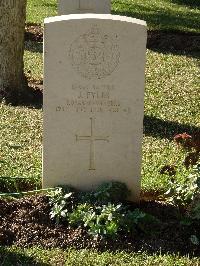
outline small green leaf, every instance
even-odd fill
[[[195,235],[191,235],[190,240],[192,243],[192,244],[197,245],[199,245],[199,240],[197,236]]]

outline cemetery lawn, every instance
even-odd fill
[[[168,189],[169,175],[161,175],[161,170],[165,165],[176,166],[176,179],[181,182],[192,172],[192,168],[186,169],[183,164],[187,152],[179,149],[173,140],[175,134],[186,132],[191,135],[200,130],[200,90],[198,81],[199,77],[199,62],[200,18],[199,1],[163,0],[150,1],[146,0],[113,0],[112,5],[112,13],[130,16],[146,20],[149,27],[146,72],[145,107],[142,173],[142,194],[143,198],[159,200]],[[1,169],[0,192],[22,191],[41,188],[42,136],[42,114],[40,92],[42,88],[42,32],[41,28],[44,17],[56,15],[56,0],[28,0],[27,14],[27,27],[24,62],[26,75],[30,85],[34,90],[34,95],[38,96],[39,102],[34,96],[34,101],[25,103],[20,106],[0,105],[1,128],[0,151],[0,163]],[[15,265],[19,264],[26,265],[72,265],[200,265],[200,258],[169,254],[151,254],[145,251],[137,253],[115,252],[98,252],[86,250],[79,251],[71,250],[64,251],[59,249],[45,250],[38,248],[22,249],[18,247],[0,247],[0,265]]]
[[[147,21],[148,26],[150,30],[175,31],[199,33],[200,29],[197,25],[200,25],[200,17],[199,0],[185,0],[187,1],[179,0],[156,0],[149,2],[149,0],[112,0],[112,13],[115,14],[134,17],[140,19]],[[27,11],[28,15],[27,18],[27,22],[32,23],[43,23],[43,18],[50,16],[55,16],[57,13],[57,0],[27,0],[28,4]]]
[[[115,252],[97,252],[93,251],[85,250],[78,251],[71,249],[65,251],[58,249],[48,250],[44,250],[40,248],[20,249],[16,247],[6,248],[0,247],[0,260],[1,265],[35,265],[48,266],[55,265],[78,266],[106,266],[110,265],[115,266],[175,266],[173,265],[182,266],[198,266],[200,262],[199,258],[189,258],[188,256],[168,255],[170,254],[163,255],[159,254],[155,255],[149,255],[144,252],[137,253]]]

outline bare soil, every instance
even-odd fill
[[[82,248],[90,248],[102,251],[107,250],[114,251],[118,250],[135,251],[143,250],[149,253],[159,252],[166,253],[171,253],[188,254],[198,256],[200,255],[200,247],[193,245],[188,239],[193,232],[195,234],[199,228],[192,228],[192,231],[185,227],[180,225],[178,217],[180,213],[175,207],[164,202],[148,201],[142,201],[139,206],[134,204],[129,203],[129,207],[133,209],[137,206],[142,210],[155,216],[161,221],[157,229],[149,225],[149,232],[145,234],[139,231],[134,234],[120,234],[111,239],[108,238],[95,240],[82,228],[73,229],[66,225],[61,225],[57,226],[49,217],[50,207],[48,203],[48,197],[44,195],[40,196],[33,196],[12,200],[0,199],[0,245],[6,246],[15,245],[19,247],[23,247],[40,246],[46,248],[53,248],[58,247],[63,249],[71,247],[79,249]]]
[[[37,24],[27,24],[25,27],[25,40],[35,41],[42,42],[43,40],[43,27],[42,29],[41,25]]]

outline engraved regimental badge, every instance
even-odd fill
[[[112,74],[117,67],[119,63],[120,55],[119,47],[117,43],[117,36],[114,38],[108,35],[101,32],[97,25],[94,25],[89,31],[82,35],[77,38],[71,45],[69,53],[69,57],[72,65],[78,74],[84,78],[89,79],[101,79]]]

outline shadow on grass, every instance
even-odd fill
[[[189,34],[187,33],[162,31],[156,30],[152,30],[154,31],[148,31],[147,46],[148,49],[158,52],[163,53],[170,53],[178,55],[184,55],[190,57],[199,58],[200,48],[200,34],[191,33]],[[25,46],[25,50],[27,50],[34,53],[43,53],[43,36],[41,35],[38,37],[32,33],[29,33],[29,36],[26,36]]]
[[[149,116],[145,115],[144,120],[144,134],[148,136],[152,136],[158,138],[162,138],[173,139],[173,137],[177,134],[186,132],[186,133],[190,134],[194,134],[198,132],[200,132],[200,127],[197,127],[186,124],[181,124],[177,122],[171,121],[165,121],[156,117]]]
[[[198,0],[171,0],[173,4],[174,3],[175,4],[187,6],[191,8],[200,8],[200,1]]]
[[[177,55],[182,55],[195,58],[199,58],[200,50],[200,35],[194,34],[189,34],[191,35],[185,33],[175,32],[174,33],[165,31],[158,31],[154,30],[156,31],[148,31],[147,46],[147,48],[156,52],[162,53],[166,54],[169,53]],[[34,53],[43,53],[43,44],[40,39],[40,42],[30,40],[25,42],[25,50],[27,50]]]
[[[200,35],[196,34],[190,34],[177,32],[157,31],[148,31],[147,46],[147,48],[156,52],[162,53],[165,54],[170,53],[176,55],[198,58],[200,57]]]
[[[0,265],[3,266],[7,266],[24,265],[32,265],[49,266],[50,264],[45,263],[36,261],[33,257],[26,255],[21,252],[13,251],[9,251],[7,248],[3,247],[0,246]]]
[[[38,179],[34,178],[16,177],[0,176],[0,194],[3,193],[18,193],[24,191],[32,191],[39,187],[41,187],[40,182],[39,183]]]
[[[177,55],[182,55],[195,58],[199,58],[200,48],[200,34],[194,32],[190,32],[178,31],[174,29],[173,30],[169,29],[148,30],[147,48],[157,52],[164,53],[169,53]],[[43,31],[41,26],[37,25],[27,24],[26,28],[25,37],[25,49],[31,52],[36,52],[43,53]],[[134,16],[132,12],[130,16]],[[140,18],[140,15],[137,16]]]
[[[34,86],[29,86],[27,85],[25,89],[21,92],[17,91],[19,90],[11,89],[1,89],[0,92],[0,101],[4,101],[7,104],[9,104],[13,106],[21,106],[38,109],[41,109],[43,104],[43,94],[41,89],[37,88],[37,84],[35,87],[35,84],[31,84]]]
[[[164,6],[162,7],[154,7],[151,5],[145,6],[141,4],[137,4],[133,2],[123,1],[124,2],[119,1],[115,1],[116,5],[118,4],[119,8],[111,13],[118,15],[127,16],[136,18],[141,19],[146,21],[149,29],[155,28],[161,30],[188,32],[200,32],[198,27],[199,23],[199,12],[194,10],[193,12],[189,12],[180,10],[176,9],[173,10]]]
[[[31,86],[29,86],[28,85],[26,94],[20,99],[19,100],[16,104],[16,105],[21,106],[29,107],[30,108],[41,109],[43,104],[43,93],[40,88],[39,90],[37,87],[35,88]],[[15,105],[15,103],[12,104]]]
[[[34,53],[43,53],[43,44],[42,42],[30,41],[25,41],[25,45],[24,49]]]

